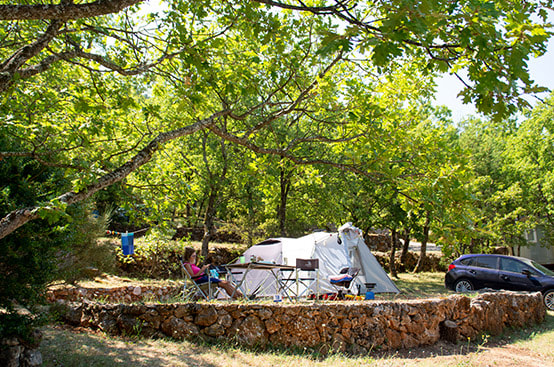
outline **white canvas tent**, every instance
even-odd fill
[[[350,289],[357,291],[359,286],[362,293],[366,292],[365,283],[375,283],[374,293],[399,293],[398,289],[382,268],[363,240],[362,231],[355,227],[350,222],[340,228],[338,233],[317,232],[298,238],[275,238],[266,240],[251,247],[244,254],[246,261],[254,257],[259,261],[290,265],[296,265],[296,259],[319,259],[319,293],[336,292],[336,288],[331,285],[329,277],[338,275],[341,269],[348,267],[355,267],[361,269],[358,275],[353,281]],[[272,296],[278,292],[273,277],[268,277],[267,271],[251,270],[244,281],[245,289],[258,290],[256,296]],[[316,285],[309,287],[315,293]],[[300,277],[308,275],[300,271]],[[301,293],[306,289],[300,289]],[[285,272],[284,277],[288,277]],[[239,274],[238,279],[242,279]]]

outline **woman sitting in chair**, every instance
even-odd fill
[[[216,278],[208,276],[205,271],[209,268],[210,264],[206,264],[200,268],[196,264],[197,257],[196,252],[193,248],[187,247],[185,248],[184,257],[185,260],[184,265],[186,270],[196,284],[201,284],[209,282],[213,283],[220,287],[224,289],[228,295],[234,299],[242,298],[243,294],[230,283],[230,282]]]

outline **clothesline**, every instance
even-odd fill
[[[142,229],[132,232],[122,232],[107,230],[106,233],[107,235],[111,235],[134,234],[146,231],[146,230],[151,229],[148,227],[143,229]]]
[[[105,232],[109,235],[120,235],[121,237],[121,246],[123,254],[124,255],[133,255],[134,253],[134,234],[148,230],[150,228],[146,228],[132,232],[124,232],[126,233],[115,231],[108,230]]]

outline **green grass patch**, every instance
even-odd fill
[[[426,272],[421,273],[400,273],[397,278],[392,279],[401,292],[400,294],[394,296],[392,295],[377,295],[377,299],[420,299],[445,296],[453,293],[445,288],[444,283],[444,273]]]

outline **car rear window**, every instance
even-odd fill
[[[460,261],[463,265],[470,266],[479,267],[483,268],[496,269],[497,267],[497,257],[491,256],[477,256],[473,257],[469,257],[464,259]]]

